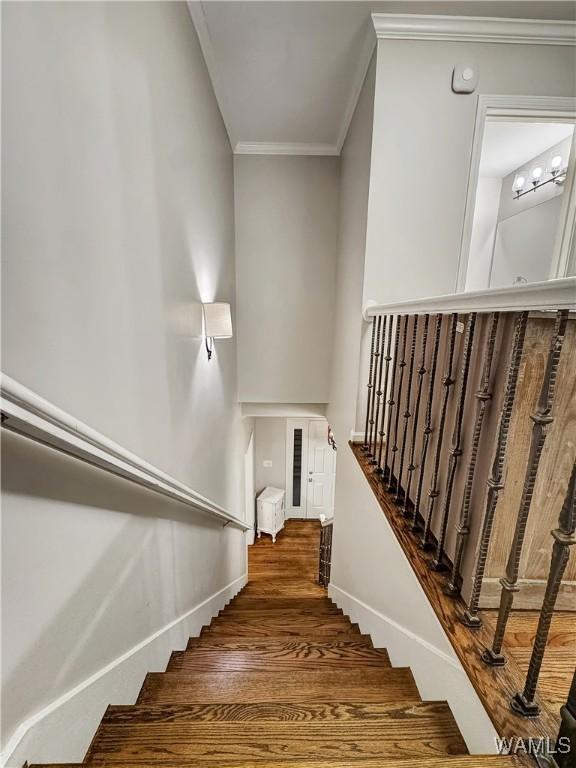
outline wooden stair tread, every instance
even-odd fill
[[[200,647],[226,650],[257,650],[279,645],[292,646],[296,644],[317,643],[330,643],[351,642],[369,647],[373,647],[371,639],[368,635],[345,633],[347,634],[319,635],[300,635],[291,637],[274,635],[254,637],[240,636],[214,635],[207,634],[189,639],[187,646],[187,650]]]
[[[209,626],[202,629],[202,635],[208,634],[265,635],[292,635],[341,634],[360,634],[358,624],[352,624],[345,616],[326,616],[300,616],[292,621],[289,616],[253,617],[219,617],[214,619]]]
[[[322,672],[244,672],[208,673],[189,675],[168,672],[148,674],[137,700],[138,704],[167,702],[174,703],[287,702],[339,700],[345,701],[376,702],[395,701],[416,701],[421,700],[411,672],[408,668],[385,668],[378,670],[371,668],[363,671],[345,669],[336,674],[333,670]]]
[[[357,702],[325,701],[321,702],[265,703],[261,702],[243,703],[199,704],[161,704],[119,705],[108,707],[102,721],[102,725],[115,725],[146,722],[155,723],[165,722],[224,721],[293,721],[297,722],[310,721],[323,722],[327,721],[370,720],[381,720],[387,717],[398,717],[429,715],[436,713],[452,716],[447,702],[438,702],[404,701],[400,703],[394,702]]]
[[[523,768],[528,764],[519,757],[507,756],[444,756],[439,757],[422,757],[416,758],[380,757],[376,759],[366,758],[361,760],[336,758],[328,760],[266,760],[266,768]],[[115,764],[105,759],[95,759],[87,763],[80,764],[60,763],[41,764],[35,763],[28,768],[81,768],[85,765],[104,767]],[[196,768],[213,768],[213,763],[190,761],[180,759],[162,764],[168,768],[185,768],[190,765]],[[251,760],[245,761],[220,761],[221,768],[262,768],[264,762]],[[143,768],[151,765],[151,761],[123,760],[121,764],[123,768]]]
[[[316,522],[288,521],[275,543],[265,537],[249,548],[249,583],[198,636],[189,639],[186,650],[173,652],[165,673],[151,673],[146,677],[136,704],[108,707],[83,765],[117,768],[149,768],[157,764],[169,768],[483,768],[515,768],[525,764],[514,758],[467,756],[465,745],[447,702],[422,702],[410,669],[391,667],[386,649],[375,649],[371,640],[326,596],[326,591],[316,583],[320,525]],[[65,768],[56,764],[44,768]]]
[[[276,757],[285,758],[311,759],[350,755],[357,759],[364,757],[376,758],[393,750],[395,755],[430,755],[467,753],[466,749],[452,716],[447,708],[419,711],[417,705],[376,719],[367,720],[279,721],[220,721],[216,722],[180,721],[145,722],[116,725],[105,725],[99,731],[90,752],[90,759],[96,759],[100,756],[110,761],[137,755],[139,759],[153,759],[156,764],[179,757],[194,758],[218,764],[226,760],[248,759],[266,761]]]
[[[386,649],[373,649],[362,643],[346,642],[321,642],[303,643],[297,642],[277,643],[266,648],[222,651],[209,646],[199,647],[181,652],[173,652],[166,671],[208,671],[274,670],[322,668],[331,667],[338,669],[354,667],[358,665],[379,667],[391,665]]]

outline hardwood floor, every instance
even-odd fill
[[[319,523],[289,520],[274,545],[266,536],[249,549],[249,585],[184,650],[172,653],[166,672],[147,675],[135,706],[109,706],[82,765],[133,768],[152,766],[219,768],[504,768],[523,765],[517,757],[471,757],[446,702],[422,702],[410,670],[392,667],[386,650],[374,648],[370,640],[326,596],[326,591],[316,583],[319,539]]]

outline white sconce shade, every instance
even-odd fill
[[[521,191],[524,187],[526,179],[523,175],[517,175],[514,181],[513,186],[513,192],[517,192]]]
[[[213,340],[231,338],[233,334],[231,312],[231,308],[229,303],[221,302],[203,303],[204,327],[204,331],[207,354],[210,361],[213,349]]]
[[[203,304],[204,316],[204,324],[205,336],[213,338],[230,338],[233,336],[230,304],[222,302],[216,302],[214,303],[207,303]]]
[[[542,176],[543,172],[543,170],[541,166],[537,166],[532,169],[531,176],[533,182],[538,182]]]
[[[562,165],[562,157],[561,155],[557,155],[552,158],[551,163],[551,169],[552,171],[556,171],[560,169]]]

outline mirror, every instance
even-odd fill
[[[574,121],[567,119],[549,119],[524,117],[504,117],[485,115],[475,194],[465,285],[466,291],[517,286],[563,276],[557,272],[570,208],[567,204],[567,189],[573,175],[574,155]],[[568,222],[571,232],[574,223]]]

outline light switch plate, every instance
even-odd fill
[[[273,465],[272,461],[270,460],[264,460],[263,463],[263,467],[268,468],[272,467]]]
[[[452,80],[452,90],[456,93],[472,93],[476,90],[478,83],[478,69],[476,65],[472,64],[457,64],[454,69]]]

